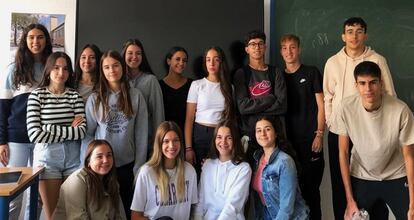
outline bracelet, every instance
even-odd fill
[[[192,150],[192,147],[186,147],[185,150],[187,151]]]
[[[323,137],[324,131],[322,130],[317,130],[313,133],[315,133],[317,137]]]

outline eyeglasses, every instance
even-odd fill
[[[248,46],[254,48],[263,48],[265,44],[263,41],[259,41],[261,42],[252,42],[248,43]]]

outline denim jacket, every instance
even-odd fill
[[[268,162],[264,168],[261,179],[263,195],[266,205],[263,205],[259,197],[258,193],[254,190],[255,204],[255,219],[271,220],[305,220],[309,218],[309,210],[301,195],[298,184],[296,167],[293,159],[289,155],[282,151],[277,147],[270,157]],[[253,155],[255,162],[254,172],[257,172],[259,161],[263,153],[263,149],[257,149]]]

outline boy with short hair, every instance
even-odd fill
[[[247,155],[248,159],[252,159],[253,153],[257,144],[255,140],[255,124],[258,118],[265,115],[271,116],[276,120],[282,120],[281,116],[285,114],[287,108],[286,91],[285,83],[280,69],[266,64],[265,62],[266,40],[266,35],[261,31],[249,31],[245,39],[245,50],[248,56],[249,61],[247,65],[237,70],[234,76],[233,81],[235,92],[235,101],[241,118],[241,129],[242,135],[247,135],[250,140]]]
[[[329,152],[329,159],[332,189],[332,197],[335,219],[342,219],[346,204],[345,194],[339,166],[338,135],[332,132],[332,128],[335,124],[334,119],[340,102],[345,98],[357,93],[354,84],[353,72],[356,65],[364,61],[371,61],[379,65],[382,73],[381,76],[384,86],[385,92],[390,95],[395,96],[394,88],[391,75],[385,58],[377,53],[365,44],[368,37],[367,32],[367,23],[361,18],[357,17],[353,17],[346,20],[343,25],[342,41],[346,44],[337,54],[329,58],[325,66],[323,81],[323,86],[325,105],[325,111],[326,123],[329,130],[328,138]],[[388,220],[388,208],[384,205],[380,203],[379,207],[384,210],[383,218]]]
[[[339,135],[339,155],[341,171],[346,193],[347,205],[344,219],[349,219],[361,208],[367,209],[371,219],[377,219],[378,213],[373,207],[376,201],[382,201],[388,204],[397,219],[414,219],[414,144],[414,118],[412,112],[405,103],[398,99],[382,92],[383,82],[380,68],[375,62],[365,61],[356,66],[354,73],[355,83],[359,94],[345,98],[339,106],[335,126],[331,128]],[[349,161],[349,144],[351,138],[354,146]]]
[[[286,66],[284,72],[287,91],[288,109],[286,115],[286,130],[288,139],[292,144],[297,154],[297,158],[302,169],[299,176],[299,184],[302,195],[310,209],[310,220],[320,220],[322,216],[321,211],[321,201],[319,188],[322,180],[324,167],[323,146],[323,137],[325,121],[322,85],[322,77],[318,69],[314,66],[305,65],[300,63],[300,38],[292,34],[288,34],[281,37],[280,44],[280,52],[284,61]]]

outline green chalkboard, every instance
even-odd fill
[[[368,23],[368,38],[367,45],[371,47],[386,58],[391,72],[398,97],[407,103],[413,112],[414,108],[414,0],[349,0],[345,1],[335,0],[271,0],[271,10],[270,37],[271,41],[270,62],[274,64],[282,65],[282,60],[279,54],[279,40],[281,35],[288,33],[292,33],[297,35],[301,38],[302,56],[302,63],[316,65],[322,72],[327,59],[339,51],[344,46],[341,37],[343,27],[343,23],[347,18],[356,16],[361,17]]]

